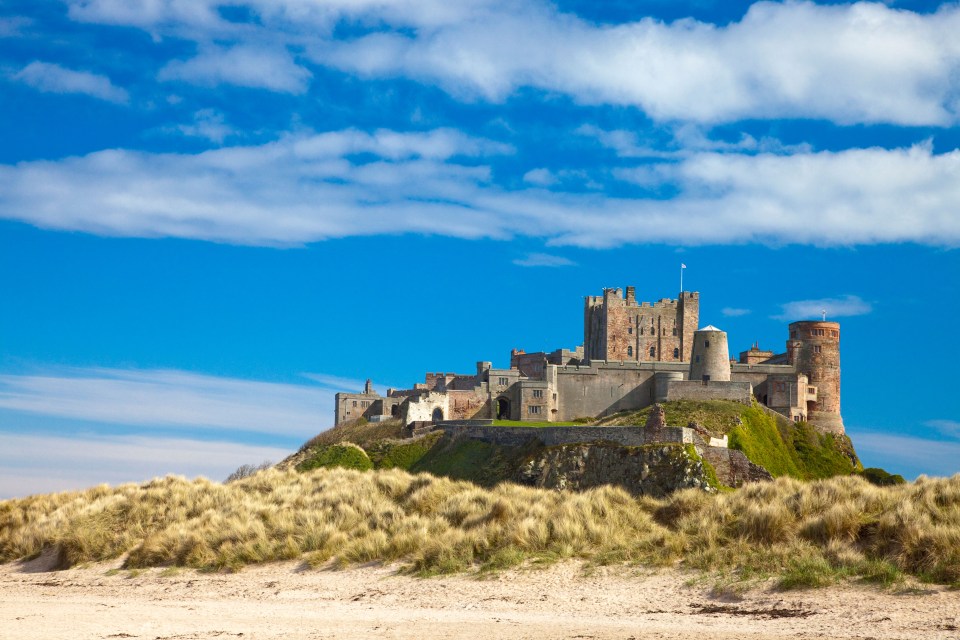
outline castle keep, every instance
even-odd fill
[[[494,368],[491,362],[479,361],[473,374],[427,373],[424,381],[407,390],[388,389],[386,397],[379,395],[368,381],[363,393],[336,394],[335,424],[362,418],[377,420],[391,417],[404,419],[405,424],[475,419],[496,419],[538,422],[558,422],[643,408],[657,402],[682,399],[725,399],[748,403],[753,399],[795,421],[808,421],[823,432],[844,433],[840,409],[839,323],[823,321],[802,321],[789,324],[785,352],[762,351],[757,344],[730,360],[727,333],[713,326],[699,328],[699,293],[682,291],[677,299],[662,299],[656,303],[636,302],[634,287],[627,287],[625,298],[622,288],[606,289],[602,295],[585,298],[583,347],[542,352],[512,351],[508,370]]]

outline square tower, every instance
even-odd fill
[[[588,360],[656,361],[689,362],[693,343],[693,335],[699,324],[699,293],[682,291],[677,299],[664,298],[654,303],[636,301],[634,287],[627,287],[625,298],[621,288],[605,289],[602,296],[589,296],[585,298],[584,324],[584,357]]]

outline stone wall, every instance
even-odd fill
[[[690,400],[731,400],[750,405],[752,397],[752,388],[749,382],[729,382],[671,381],[668,384],[667,397],[668,401],[683,399]]]
[[[536,440],[548,447],[553,446],[602,442],[609,442],[625,446],[643,446],[655,443],[669,443],[686,444],[694,442],[694,430],[684,427],[666,427],[660,430],[660,437],[651,438],[650,431],[642,427],[606,427],[584,426],[552,427],[507,427],[468,425],[449,425],[445,424],[441,427],[450,436],[478,440],[501,446],[522,446]]]
[[[742,451],[716,447],[707,447],[697,451],[714,468],[718,480],[727,486],[737,488],[748,482],[769,481],[773,479],[771,474],[764,468],[751,462]]]

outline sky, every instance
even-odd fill
[[[511,349],[550,350],[582,343],[582,297],[633,284],[644,301],[676,296],[681,287],[701,294],[701,322],[727,330],[734,354],[753,345],[783,351],[789,321],[826,316],[842,324],[842,413],[863,463],[912,477],[960,473],[960,399],[952,371],[958,352],[954,328],[960,308],[960,8],[956,2],[741,2],[733,0],[461,0],[3,0],[0,4],[0,499],[175,474],[221,479],[242,464],[278,461],[333,423],[333,394],[360,390],[367,377],[379,388],[408,388],[429,371],[472,372],[480,359],[506,368]]]

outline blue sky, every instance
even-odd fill
[[[609,286],[635,285],[643,300],[677,296],[682,261],[686,288],[702,292],[701,322],[728,330],[734,352],[753,344],[782,351],[788,321],[827,315],[842,323],[843,415],[863,462],[910,476],[960,472],[960,403],[952,374],[960,281],[960,6],[956,3],[746,2],[418,0],[6,0],[0,11],[0,498],[178,473],[221,478],[241,464],[279,459],[332,422],[334,392],[359,389],[368,376],[379,386],[409,387],[428,371],[472,371],[478,359],[507,367],[510,349],[572,348],[582,341],[582,298]]]

